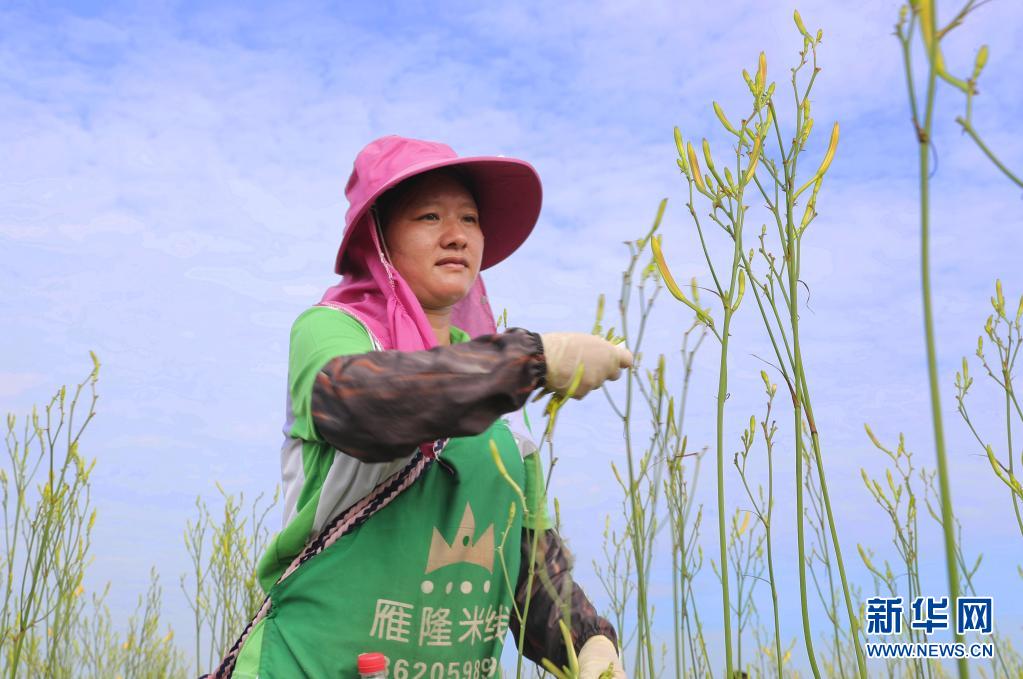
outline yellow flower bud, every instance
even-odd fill
[[[716,101],[712,103],[715,114],[723,126],[730,132],[738,136],[739,132],[729,121],[720,105]]]
[[[894,481],[893,476],[890,469],[886,469],[886,479],[889,486],[893,493],[895,492],[895,485]]]
[[[752,180],[756,170],[761,151],[762,141],[762,136],[758,135],[755,140],[753,148],[751,151],[751,158],[750,163],[743,177],[743,185],[747,184]]]
[[[793,18],[797,28],[804,37],[809,38],[810,36],[808,32],[798,11],[799,10],[794,10],[793,14]]]
[[[742,75],[752,94],[756,97],[759,97],[759,92],[752,78],[748,72],[743,68]]]
[[[666,371],[665,368],[665,357],[662,353],[659,357],[657,373],[658,379],[658,388],[660,393],[664,393],[666,391],[664,377]]]
[[[878,440],[867,423],[863,425],[868,436],[872,442],[877,448],[882,449],[883,447],[879,440]]]
[[[829,145],[824,158],[816,173],[817,176],[823,176],[829,167],[834,157],[839,139],[839,124],[837,121],[833,127]]]
[[[744,269],[739,269],[738,276],[738,291],[736,299],[731,308],[733,313],[737,310],[744,295],[746,285],[746,281]]]
[[[682,302],[696,312],[699,319],[710,327],[713,327],[713,321],[705,312],[692,302],[687,299],[676,283],[666,263],[661,247],[660,236],[658,235],[652,238],[651,243],[652,252],[660,274],[669,292],[678,300]],[[692,154],[692,148],[690,144],[689,150]]]
[[[806,229],[810,222],[816,214],[815,211],[815,202],[812,198],[807,204],[801,221],[800,232],[801,233]]]
[[[525,504],[524,496],[520,487],[512,478],[509,474],[504,464],[494,440],[490,439],[489,444],[492,457],[499,473],[512,488],[512,489],[519,497],[521,501]]]
[[[739,527],[738,531],[738,535],[742,536],[747,529],[749,524],[750,514],[749,512],[746,512],[742,523]]]
[[[970,85],[960,79],[952,76],[946,69],[939,44],[932,45],[935,40],[940,44],[941,36],[934,37],[931,29],[932,13],[934,9],[934,0],[914,0],[913,7],[918,16],[921,33],[928,54],[933,48],[934,58],[934,67],[938,76],[964,93],[970,93]]]
[[[675,417],[674,413],[675,409],[674,402],[674,398],[669,396],[668,411],[666,420],[668,427],[669,436],[677,436],[677,427],[675,421]]]
[[[708,140],[705,137],[702,141],[702,150],[709,169],[710,169],[713,174],[715,171],[715,167],[713,162],[713,158],[709,144]]]
[[[705,185],[694,149],[691,143],[687,142],[686,146],[687,150],[687,156],[692,177],[701,191],[706,192],[707,190]]]
[[[815,183],[818,179],[823,177],[830,165],[834,157],[836,151],[839,138],[839,125],[836,121],[833,128],[828,148],[823,159],[814,176],[796,191],[796,197],[811,185]]]
[[[611,466],[614,475],[616,479],[621,486],[625,487],[625,485],[619,471],[618,470],[616,465],[612,461]]]
[[[985,44],[980,47],[975,60],[974,68],[971,79],[975,81],[980,75],[988,60],[989,52],[989,47]]]
[[[811,118],[807,118],[804,126],[802,135],[800,137],[800,147],[804,148],[814,124],[814,120]]]

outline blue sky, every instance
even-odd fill
[[[197,495],[215,499],[214,481],[250,496],[277,484],[289,323],[333,281],[332,264],[346,206],[342,191],[355,154],[367,141],[389,132],[444,141],[463,154],[504,154],[532,161],[544,179],[545,203],[539,226],[524,248],[486,277],[497,308],[508,307],[511,323],[537,330],[589,330],[597,293],[616,294],[626,240],[644,234],[660,198],[669,197],[663,242],[676,278],[710,280],[684,202],[671,134],[676,124],[690,140],[708,136],[721,154],[726,142],[709,106],[715,99],[731,112],[746,106],[740,69],[752,69],[762,48],[780,89],[800,44],[787,4],[745,2],[699,3],[374,3],[353,9],[315,2],[256,7],[249,3],[16,4],[0,11],[0,289],[4,294],[0,410],[21,413],[88,371],[90,349],[103,361],[99,413],[84,446],[97,459],[94,496],[99,513],[90,579],[115,581],[112,603],[125,615],[155,562],[164,577],[167,616],[182,631],[189,619],[175,580],[188,566],[180,535]],[[933,461],[919,294],[915,152],[897,43],[891,34],[898,7],[894,2],[816,2],[799,5],[808,25],[825,29],[809,159],[820,158],[832,120],[842,123],[841,143],[804,246],[803,277],[811,292],[802,335],[842,538],[854,581],[866,582],[854,556],[857,542],[890,555],[889,536],[858,477],[861,466],[877,473],[881,460],[861,431],[866,421],[885,442],[904,432],[920,463]],[[985,552],[980,581],[1000,595],[997,621],[1022,641],[1023,598],[1003,594],[1023,554],[1008,499],[955,414],[952,381],[962,355],[972,355],[997,277],[1013,301],[1023,292],[1021,196],[956,129],[960,97],[945,87],[938,96],[935,143],[933,271],[943,401],[955,500],[970,553]],[[578,577],[600,603],[605,599],[587,564],[599,555],[604,513],[617,513],[616,487],[607,462],[622,459],[620,435],[602,398],[571,404],[559,426],[559,463],[552,485],[580,565]],[[1013,47],[1023,42],[1023,10],[1011,3],[992,3],[949,38],[945,57],[958,72],[968,71],[979,42],[992,46],[973,117],[991,145],[1018,168],[1023,161],[1023,143],[1014,131],[1023,103]],[[744,422],[762,407],[758,356],[767,349],[751,304],[735,329],[727,438],[735,448]],[[693,384],[689,441],[712,444],[717,348],[707,343]],[[663,302],[647,353],[671,351],[685,313]],[[927,593],[943,593],[938,533],[927,523],[921,545]],[[779,547],[794,556],[791,481],[781,485]],[[997,394],[989,388],[973,402],[986,430],[997,436]],[[708,566],[702,576],[710,627],[717,625],[716,585]],[[733,473],[729,478],[729,505],[743,504]],[[711,502],[709,465],[698,493]],[[780,402],[778,418],[785,437],[789,415]],[[797,598],[791,577],[783,601]]]

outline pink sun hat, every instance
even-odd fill
[[[427,171],[443,167],[459,166],[471,175],[485,241],[481,270],[490,267],[510,256],[526,239],[536,224],[542,204],[542,187],[538,174],[531,164],[521,160],[495,156],[459,157],[452,148],[444,144],[389,135],[371,142],[359,152],[345,190],[350,206],[346,213],[344,236],[335,263],[335,273],[345,274],[344,254],[352,235],[365,224],[371,207],[381,195],[404,180]]]

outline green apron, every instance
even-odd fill
[[[523,460],[507,425],[500,419],[480,436],[450,439],[439,460],[389,504],[271,588],[269,613],[252,630],[242,647],[232,676],[236,679],[290,679],[300,677],[357,678],[357,655],[377,651],[388,656],[391,679],[472,679],[497,676],[505,636],[513,610],[513,595],[519,569],[523,509],[516,493],[497,470],[489,448],[492,439],[510,476],[522,489],[526,486]]]

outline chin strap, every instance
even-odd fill
[[[393,265],[391,259],[384,236],[376,204],[374,204],[370,209],[372,219],[379,243],[381,251],[381,260],[384,264],[390,276],[390,269]]]

